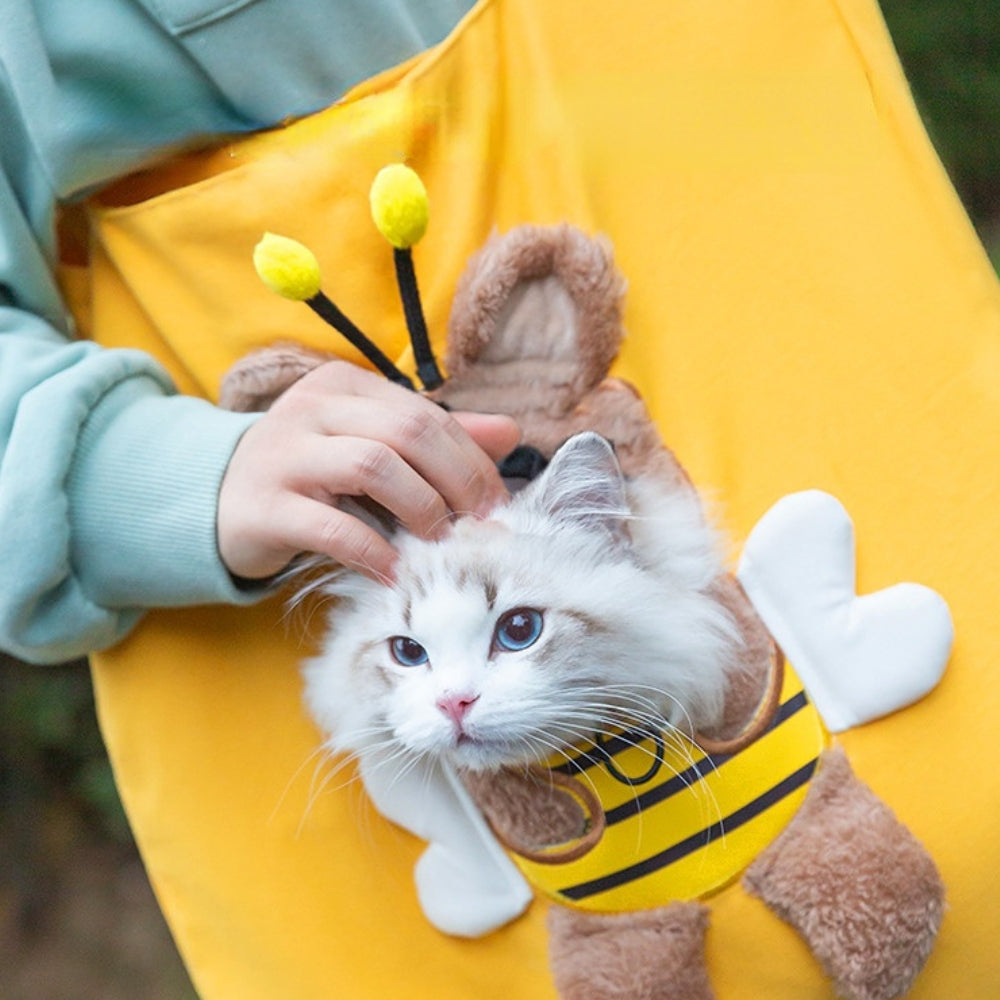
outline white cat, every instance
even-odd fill
[[[461,517],[443,539],[431,542],[403,534],[394,539],[401,553],[395,582],[385,586],[353,572],[334,573],[321,587],[333,600],[323,652],[305,665],[306,702],[334,751],[377,752],[384,758],[429,757],[462,769],[484,770],[536,761],[613,727],[626,726],[653,731],[676,726],[689,734],[713,729],[721,720],[727,672],[738,667],[740,638],[737,628],[710,589],[723,570],[717,541],[692,490],[666,490],[654,481],[625,481],[610,444],[589,431],[572,437],[556,454],[544,473],[487,518]]]

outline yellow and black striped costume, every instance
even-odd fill
[[[732,882],[783,829],[802,802],[828,736],[797,675],[786,664],[778,706],[764,732],[740,751],[707,754],[681,735],[633,738],[624,733],[577,749],[570,762],[550,760],[549,769],[588,785],[603,807],[606,828],[595,846],[573,861],[533,860],[514,855],[525,876],[546,895],[571,906],[604,912],[633,910],[704,897]]]

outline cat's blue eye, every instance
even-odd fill
[[[543,616],[539,610],[528,608],[520,608],[505,613],[497,623],[494,640],[495,646],[501,650],[513,652],[523,650],[533,645],[541,635],[543,626]]]
[[[402,666],[413,667],[428,663],[428,654],[422,645],[409,637],[397,636],[389,640],[390,650],[395,661]]]

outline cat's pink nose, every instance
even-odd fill
[[[437,699],[436,705],[456,726],[460,727],[468,711],[479,698],[479,694],[447,692]]]

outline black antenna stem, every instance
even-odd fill
[[[326,294],[321,291],[305,301],[321,318],[336,329],[384,375],[392,381],[411,390],[415,388],[411,379],[405,374],[361,331]]]
[[[433,390],[442,385],[444,381],[433,353],[420,300],[418,286],[410,249],[394,247],[394,258],[398,284],[414,355],[418,375],[425,390]]]

